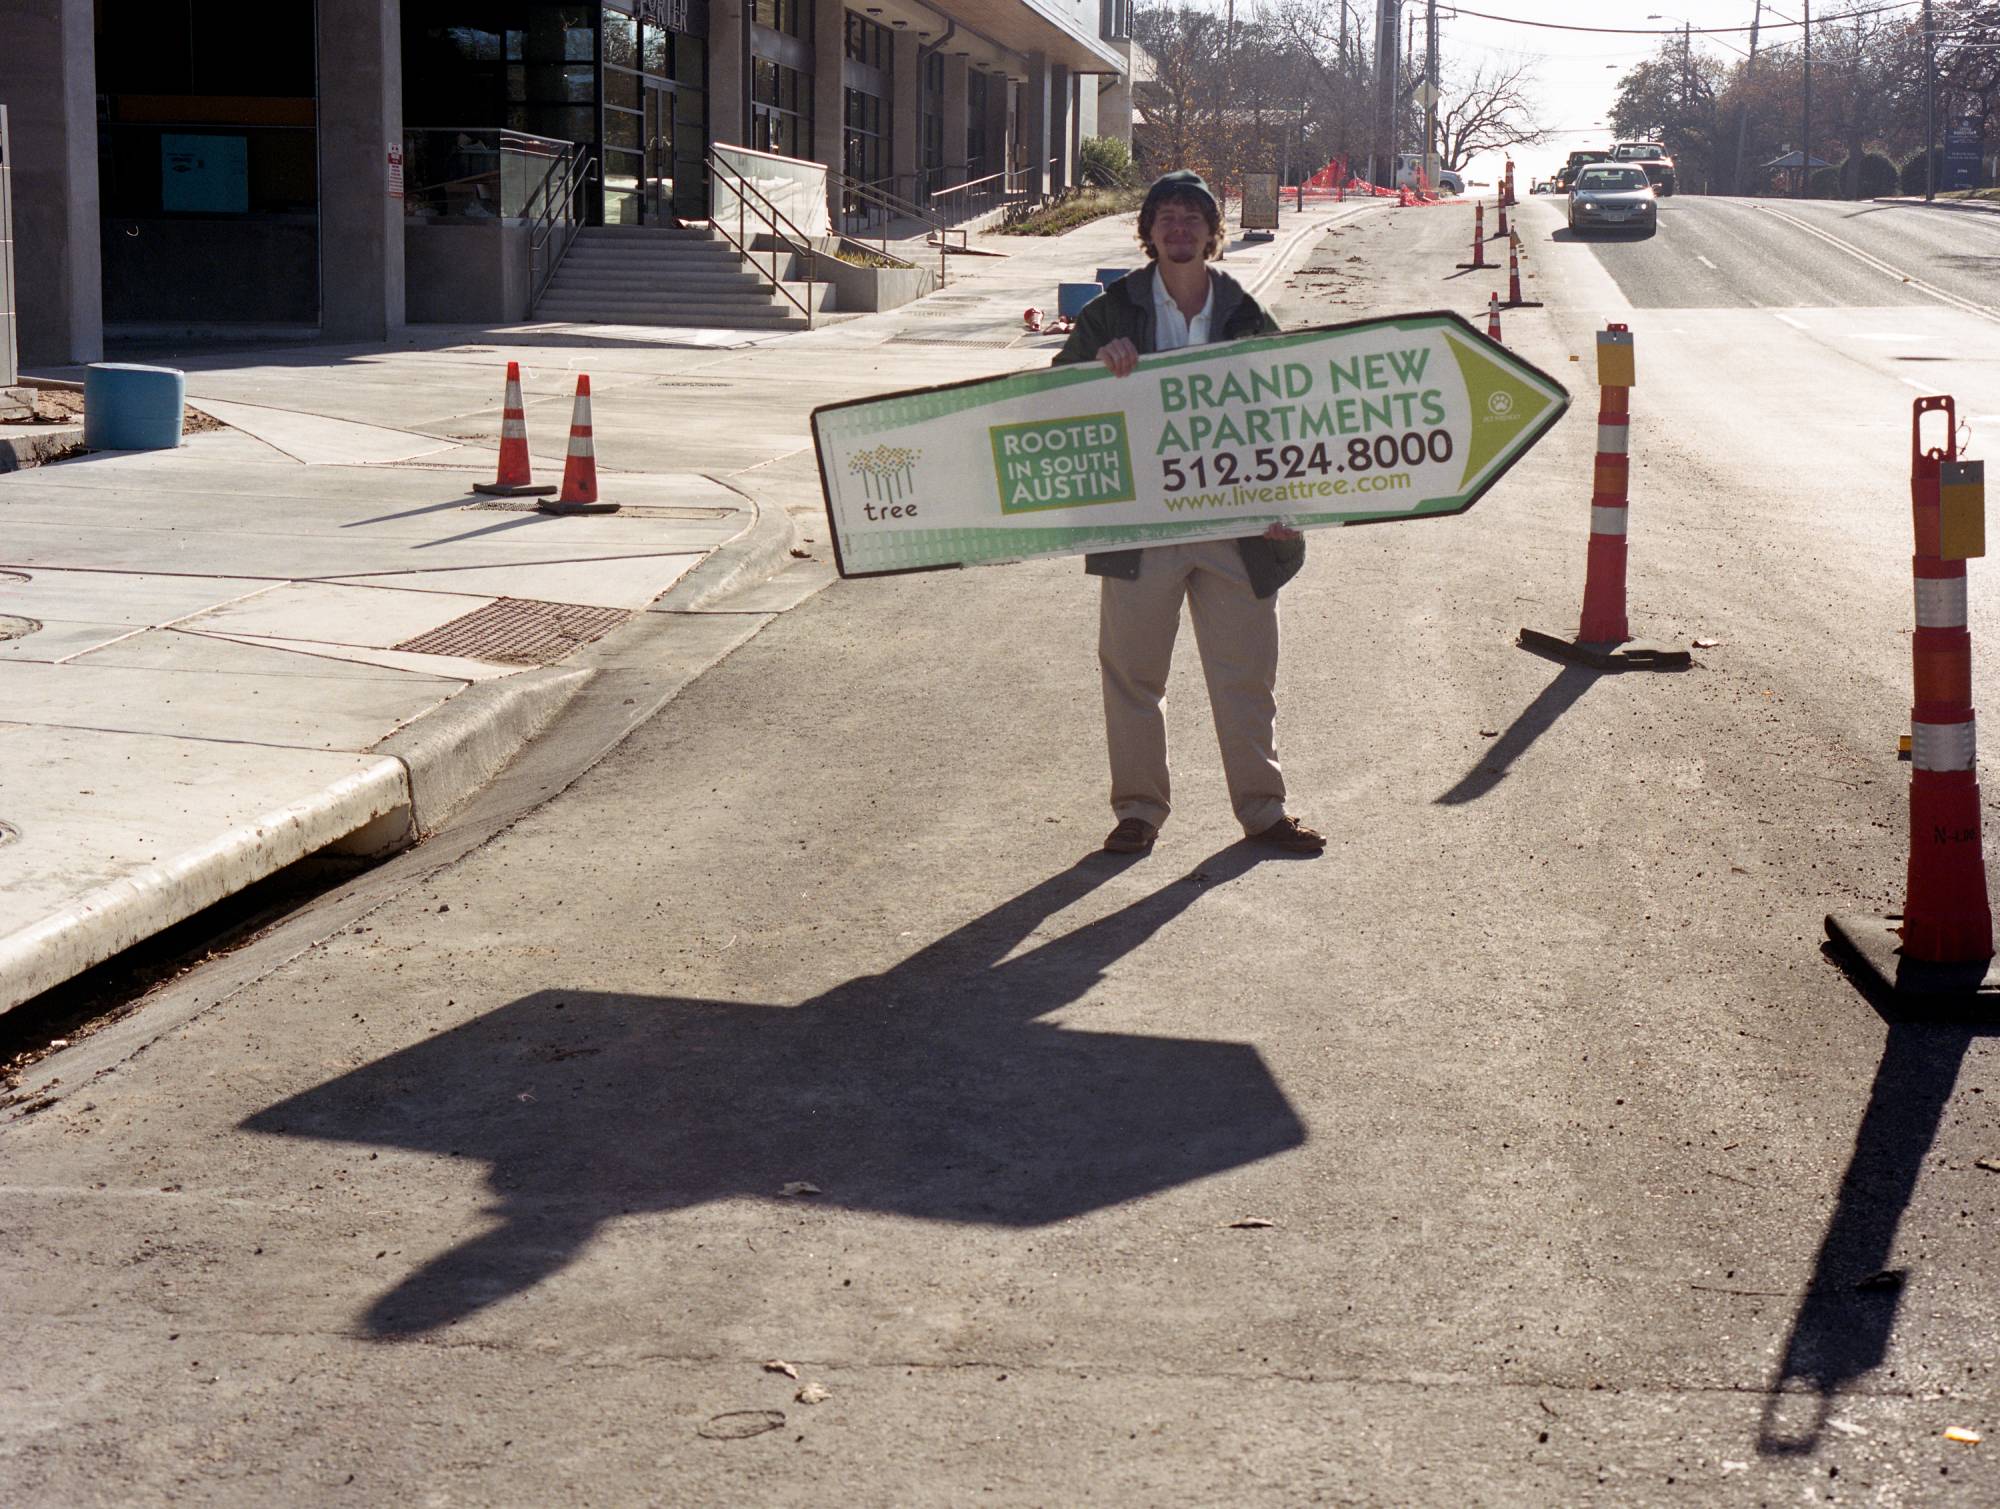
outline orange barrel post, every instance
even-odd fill
[[[1471,261],[1457,265],[1462,270],[1480,270],[1489,266],[1484,257],[1484,209],[1483,202],[1475,202],[1475,222]]]
[[[1950,397],[1916,400],[1913,408],[1911,488],[1915,539],[1913,562],[1916,624],[1912,646],[1914,692],[1911,725],[1910,846],[1901,937],[1904,957],[1932,963],[1971,963],[1992,956],[1993,933],[1984,862],[1976,763],[1975,715],[1971,695],[1966,559],[1983,553],[1983,465],[1957,459],[1955,404]],[[1944,447],[1924,448],[1921,433],[1924,415],[1942,411],[1947,432]]]
[[[1578,639],[1587,642],[1621,642],[1630,637],[1626,611],[1627,533],[1629,470],[1629,394],[1636,377],[1632,334],[1627,325],[1612,322],[1597,338],[1599,379],[1601,391],[1585,593]]]

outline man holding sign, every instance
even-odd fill
[[[1299,532],[1274,523],[1259,535],[1087,554],[1086,571],[1102,578],[1099,648],[1116,825],[1103,847],[1123,855],[1149,852],[1170,810],[1170,778],[1163,704],[1183,600],[1193,621],[1235,816],[1251,840],[1291,853],[1319,854],[1326,839],[1286,813],[1286,790],[1275,747],[1275,691],[1279,643],[1276,593],[1304,564],[1304,542]],[[1222,249],[1222,218],[1217,201],[1199,174],[1185,170],[1164,175],[1147,191],[1137,229],[1149,263],[1116,283],[1084,309],[1056,364],[1098,361],[1116,377],[1130,376],[1141,355],[1277,332],[1277,324],[1237,282],[1207,265]]]

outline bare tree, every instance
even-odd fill
[[[1481,60],[1468,75],[1447,72],[1440,84],[1441,98],[1438,109],[1439,148],[1443,164],[1457,171],[1476,154],[1545,142],[1550,132],[1538,123],[1539,107],[1533,95],[1535,77],[1532,65],[1523,61],[1493,61]]]

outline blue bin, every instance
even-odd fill
[[[1127,275],[1131,269],[1119,267],[1099,267],[1096,272],[1096,279],[1101,286],[1107,287]]]
[[[1063,282],[1058,285],[1058,312],[1061,317],[1073,319],[1079,316],[1086,305],[1102,294],[1102,286],[1096,282]]]
[[[84,383],[84,444],[94,450],[148,450],[176,448],[181,444],[185,393],[185,375],[179,370],[125,363],[101,363],[88,366]]]

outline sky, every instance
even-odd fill
[[[1440,0],[1440,57],[1446,69],[1525,58],[1535,69],[1539,120],[1554,133],[1546,146],[1518,149],[1514,154],[1517,186],[1524,194],[1534,178],[1548,177],[1575,148],[1609,145],[1613,135],[1606,123],[1622,75],[1657,51],[1686,22],[1694,28],[1692,47],[1727,61],[1746,53],[1756,0],[1670,0],[1665,6],[1648,0],[1468,0],[1465,10]],[[1794,0],[1784,0],[1776,9],[1764,4],[1760,47],[1797,43],[1802,7]],[[1472,182],[1496,180],[1503,163],[1497,154],[1473,159],[1466,174]],[[1425,0],[1404,0],[1405,36],[1414,15],[1418,50],[1423,44]],[[1522,22],[1660,33],[1626,35],[1526,26]],[[1354,10],[1373,18],[1376,0],[1353,0]],[[1253,9],[1258,0],[1238,0]]]
[[[1669,40],[1665,35],[1628,35],[1547,29],[1476,17],[1440,1],[1440,57],[1446,68],[1524,58],[1534,66],[1541,122],[1555,133],[1547,145],[1516,150],[1516,184],[1524,194],[1533,178],[1548,177],[1577,147],[1608,146],[1613,136],[1606,122],[1623,75]],[[1702,29],[1748,28],[1757,8],[1755,0],[1671,0],[1667,6],[1642,0],[1469,0],[1469,8],[1493,16],[1579,27],[1620,28],[1678,32],[1684,22],[1693,24],[1692,48],[1730,62],[1749,49],[1748,31],[1724,31],[1704,38]],[[1766,4],[1759,48],[1796,42],[1800,28],[1783,24],[1801,17],[1801,6],[1786,0],[1775,10]],[[1474,158],[1467,177],[1493,181],[1502,165],[1497,157]],[[1405,0],[1404,16],[1418,15],[1418,47],[1422,47],[1424,0]]]

